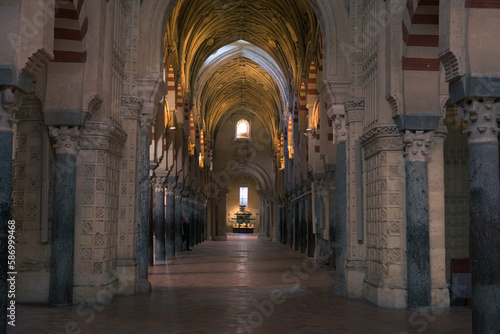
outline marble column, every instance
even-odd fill
[[[165,261],[165,242],[166,238],[165,225],[165,176],[156,176],[154,179],[155,188],[154,207],[154,235],[155,239],[154,246],[154,253],[156,261]]]
[[[149,248],[149,220],[151,205],[151,186],[149,177],[150,171],[150,149],[151,135],[150,130],[154,120],[153,114],[142,114],[140,121],[140,126],[138,138],[138,153],[137,165],[138,193],[137,202],[138,208],[137,231],[136,247],[137,269],[137,293],[149,293],[151,290],[151,285],[148,280]]]
[[[335,143],[337,144],[336,171],[336,184],[335,205],[336,209],[335,224],[335,248],[336,260],[336,278],[334,284],[334,294],[342,296],[346,296],[346,263],[348,248],[347,212],[347,131],[345,115],[336,115],[334,122],[336,129]]]
[[[177,237],[176,214],[176,204],[175,181],[175,177],[169,177],[167,181],[166,190],[166,208],[165,212],[166,238],[166,242],[165,251],[167,257],[175,255],[177,246]]]
[[[50,127],[50,134],[55,142],[54,146],[56,155],[55,176],[54,190],[55,194],[54,201],[57,205],[54,206],[52,229],[52,253],[51,274],[49,295],[50,305],[61,306],[71,305],[73,300],[74,247],[75,206],[76,170],[78,143],[81,132],[78,127],[61,126],[59,127]]]
[[[498,137],[500,116],[499,112],[500,104],[491,98],[471,99],[460,108],[460,117],[468,124],[465,131],[468,135],[470,182],[470,248],[471,264],[473,332],[478,334],[495,333],[500,333],[500,220],[499,144]]]
[[[293,249],[294,247],[294,238],[295,224],[294,226],[295,220],[295,203],[290,203],[288,210],[289,210],[290,218],[290,225],[289,238],[288,243],[290,248]]]
[[[305,207],[305,199],[302,199],[299,204],[300,229],[301,238],[300,247],[300,251],[301,255],[306,253],[307,245],[307,225]]]
[[[183,221],[182,202],[182,195],[183,187],[181,183],[177,183],[175,190],[175,204],[174,202],[175,210],[175,214],[174,218],[175,222],[175,252],[178,254],[183,251],[183,246],[182,225]]]
[[[428,147],[431,140],[431,134],[423,131],[417,131],[413,132],[407,130],[403,139],[406,146],[406,206],[407,226],[406,230],[407,248],[407,282],[408,304],[408,309],[415,309],[431,306],[431,286],[430,263],[429,217],[428,186],[427,163]]]
[[[227,236],[226,232],[227,228],[226,222],[227,218],[226,206],[226,202],[228,190],[226,189],[220,189],[218,193],[217,206],[217,235],[215,239],[217,241],[227,241]]]
[[[308,257],[312,257],[314,256],[315,244],[315,239],[313,227],[312,206],[312,196],[313,195],[309,196],[306,202],[306,211],[307,233],[307,255]]]
[[[6,313],[7,305],[7,272],[9,272],[8,263],[8,221],[10,221],[12,172],[13,123],[15,122],[13,117],[14,113],[19,107],[20,99],[11,89],[5,89],[0,91],[0,289],[1,293],[0,306],[0,331],[6,331],[7,323]]]
[[[189,212],[190,232],[190,247],[192,247],[195,245],[196,231],[197,225],[195,217],[195,205],[192,192],[191,192],[189,200]]]

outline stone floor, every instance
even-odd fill
[[[190,252],[183,253],[163,264],[150,268],[150,280],[154,289],[151,294],[116,298],[109,304],[95,307],[79,306],[64,308],[22,305],[17,307],[17,326],[9,328],[7,333],[208,333],[226,334],[235,333],[359,333],[403,334],[424,333],[471,333],[471,310],[464,307],[454,307],[438,314],[422,314],[381,309],[363,301],[335,297],[330,294],[334,275],[325,267],[319,268],[314,261],[299,254],[280,244],[267,242],[258,242],[255,235],[228,235],[228,242],[206,242],[197,246]]]

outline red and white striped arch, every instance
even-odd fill
[[[406,46],[406,51],[403,56],[402,63],[403,70],[408,71],[434,71],[438,72],[440,68],[440,61],[438,58],[439,36],[439,0],[407,0],[406,9],[404,14],[402,23],[403,35],[403,41]]]
[[[55,7],[54,34],[54,58],[53,62],[80,63],[85,63],[87,58],[87,52],[85,47],[88,28],[88,19],[84,7],[84,0],[56,0]]]

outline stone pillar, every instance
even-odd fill
[[[490,97],[482,99],[471,99],[460,108],[460,116],[467,124],[467,129],[469,149],[470,189],[470,246],[471,264],[473,333],[500,333],[500,327],[500,210],[499,151],[498,137],[500,116],[499,112],[500,104]]]
[[[155,188],[154,207],[154,232],[155,240],[154,247],[155,261],[165,261],[165,243],[166,237],[165,228],[165,176],[156,176],[154,179]]]
[[[301,255],[306,253],[307,245],[307,224],[306,220],[305,203],[305,199],[302,199],[299,204],[300,229],[301,230],[300,234],[301,234],[300,251]]]
[[[197,225],[195,217],[195,200],[193,199],[193,195],[194,194],[190,193],[189,204],[189,211],[188,215],[190,224],[190,247],[192,247],[195,245],[196,233]]]
[[[125,142],[121,164],[120,187],[121,192],[119,201],[120,221],[118,225],[119,240],[117,247],[117,254],[116,267],[119,277],[122,294],[129,295],[135,293],[137,286],[137,263],[135,249],[137,234],[137,215],[138,211],[137,204],[137,158],[139,153],[137,149],[139,130],[139,122],[140,112],[143,103],[142,99],[135,97],[128,96],[122,98],[122,110],[123,120],[122,125],[127,134],[126,142]]]
[[[307,234],[307,256],[310,257],[314,257],[315,245],[315,239],[313,226],[312,207],[313,204],[312,199],[312,192],[310,197],[309,195],[306,202],[306,212]]]
[[[346,123],[348,136],[346,143],[347,191],[347,228],[346,263],[346,293],[349,298],[361,298],[363,282],[366,274],[366,249],[364,221],[363,194],[363,171],[362,173],[363,160],[361,144],[360,138],[363,132],[363,126],[365,106],[365,101],[361,99],[355,99],[344,102],[344,106],[346,115]]]
[[[228,191],[227,189],[220,189],[218,193],[217,206],[217,235],[214,241],[227,241],[226,229],[227,229],[226,219],[227,215],[226,208],[226,199]]]
[[[12,158],[13,136],[13,123],[15,122],[13,115],[19,106],[20,99],[15,95],[11,89],[5,89],[0,92],[0,288],[1,292],[0,307],[0,331],[6,331],[7,323],[6,313],[7,305],[7,272],[9,272],[8,263],[8,221],[10,221],[12,173]]]
[[[182,197],[183,187],[181,183],[177,183],[175,190],[175,218],[174,216],[175,222],[175,252],[178,254],[183,251],[183,244],[182,225],[183,221],[182,202]]]
[[[167,181],[168,181],[166,188],[166,208],[165,212],[166,234],[166,255],[167,257],[175,255],[177,248],[177,239],[178,235],[176,221],[176,203],[177,197],[175,191],[175,177],[169,177]],[[181,243],[182,243],[182,238],[180,239]]]
[[[431,139],[431,134],[420,131],[411,132],[407,130],[403,139],[406,146],[406,203],[407,227],[406,231],[407,247],[407,277],[408,309],[414,309],[431,306],[430,252],[429,227],[429,215],[427,162],[428,149]]]
[[[346,296],[346,262],[348,250],[347,210],[347,135],[347,131],[345,115],[335,115],[335,121],[336,133],[335,142],[337,146],[336,188],[335,200],[336,200],[335,234],[336,272],[336,278],[334,284],[334,294],[342,296]]]
[[[136,248],[137,264],[137,293],[149,293],[151,289],[151,285],[148,280],[149,246],[149,220],[151,204],[151,186],[149,177],[150,169],[150,149],[151,135],[150,130],[154,120],[152,114],[146,114],[142,113],[140,121],[140,126],[138,138],[137,181],[138,179],[137,203],[138,207],[137,230]]]
[[[439,309],[449,308],[450,304],[450,300],[449,291],[447,286],[446,273],[447,264],[445,251],[446,247],[445,236],[446,229],[445,222],[445,171],[444,144],[447,131],[445,125],[440,125],[437,131],[433,132],[432,144],[428,160],[429,207],[429,222],[430,254],[431,278],[431,291],[432,307]]]
[[[54,188],[55,192],[54,203],[58,203],[54,207],[52,230],[52,256],[50,290],[49,295],[50,304],[58,306],[71,305],[73,300],[74,247],[75,208],[76,168],[77,154],[79,137],[81,133],[78,127],[61,126],[59,127],[50,127],[50,134],[53,138],[55,142],[54,146],[56,155],[55,178]]]
[[[294,247],[294,238],[295,224],[294,226],[295,220],[295,203],[290,203],[288,208],[290,217],[290,221],[289,238],[288,243],[290,248],[293,249]]]

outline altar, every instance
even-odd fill
[[[236,212],[235,215],[236,217],[230,219],[233,223],[233,233],[244,233],[249,234],[254,233],[255,225],[254,227],[253,221],[256,219],[252,217],[252,213],[245,209],[246,205],[240,205],[240,211]]]

